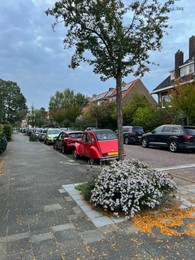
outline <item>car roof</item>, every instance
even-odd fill
[[[83,131],[60,131],[68,134],[77,133],[83,133]]]
[[[92,130],[84,131],[86,132],[92,132],[96,134],[104,132],[104,133],[107,132],[115,132],[113,130],[109,129],[96,129]]]

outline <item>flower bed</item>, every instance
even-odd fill
[[[165,195],[168,194],[174,193],[177,189],[176,185],[167,174],[156,170],[151,168],[146,164],[133,159],[131,160],[116,161],[107,166],[105,166],[100,173],[95,181],[94,187],[91,192],[90,202],[95,206],[102,206],[104,210],[108,210],[113,212],[117,217],[121,213],[125,213],[126,216],[133,217],[137,211],[147,208],[153,208],[161,203],[162,200]]]

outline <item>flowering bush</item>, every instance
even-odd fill
[[[139,211],[144,208],[153,208],[157,205],[159,205],[163,196],[167,193],[171,193],[177,190],[176,184],[164,173],[151,168],[148,165],[137,160],[132,159],[132,160],[115,161],[108,166],[104,167],[96,180],[94,189],[91,192],[91,197],[90,202],[96,206],[98,205],[102,206],[104,210],[108,210],[112,211],[118,217],[120,212],[124,212],[128,216],[133,217],[137,211]]]

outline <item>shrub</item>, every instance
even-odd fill
[[[122,212],[129,217],[133,217],[137,211],[139,211],[145,208],[154,208],[155,206],[160,204],[164,195],[172,193],[177,190],[176,184],[164,173],[151,168],[148,165],[137,160],[132,159],[132,160],[115,161],[108,166],[104,167],[96,180],[94,189],[91,192],[91,197],[90,202],[96,206],[98,205],[102,206],[104,210],[110,210],[117,216]]]
[[[12,126],[9,124],[5,124],[3,127],[3,131],[6,136],[7,140],[7,141],[11,141],[12,130]]]
[[[0,154],[4,152],[6,150],[7,146],[7,139],[5,134],[4,133],[0,133]]]

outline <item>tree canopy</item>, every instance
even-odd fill
[[[172,107],[180,111],[180,114],[182,114],[183,119],[186,119],[186,123],[189,124],[194,124],[195,122],[195,84],[193,83],[182,84],[182,86],[179,82],[175,85],[174,90],[171,91],[171,103]]]
[[[57,91],[55,95],[50,98],[49,107],[50,114],[55,121],[59,126],[69,126],[73,124],[78,116],[79,116],[82,109],[87,103],[88,99],[87,97],[80,93],[75,94],[74,91],[73,91],[68,88],[69,89],[65,89],[63,92]]]
[[[5,81],[1,79],[0,80],[0,123],[7,122],[13,125],[22,120],[26,116],[27,112],[26,100],[22,93],[21,94],[20,89],[16,82],[9,81]]]
[[[92,65],[94,73],[101,75],[101,79],[105,80],[112,77],[116,79],[117,99],[117,117],[119,144],[119,158],[123,160],[123,138],[122,127],[123,123],[122,108],[122,78],[130,74],[137,76],[142,75],[149,70],[150,59],[150,51],[161,50],[162,44],[162,39],[168,28],[168,15],[174,8],[175,0],[160,1],[156,0],[130,1],[132,2],[117,0],[62,0],[55,3],[54,8],[46,10],[46,14],[54,16],[56,20],[55,25],[62,21],[67,29],[63,47],[68,48],[76,47],[70,63],[70,67],[75,68],[79,66],[81,62],[85,61]]]

